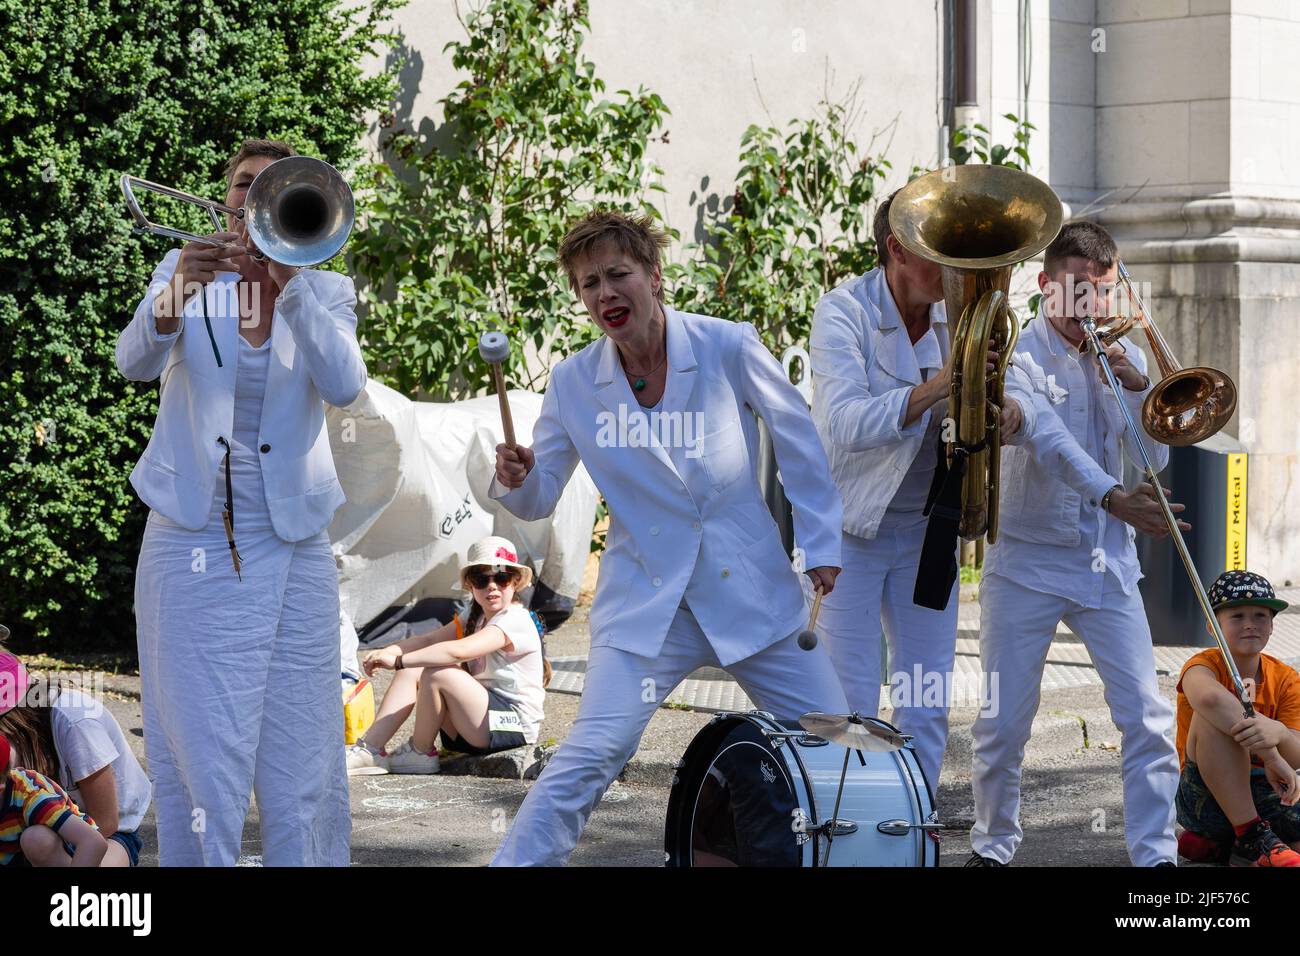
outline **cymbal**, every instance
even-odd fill
[[[852,749],[873,752],[886,752],[901,749],[905,742],[901,735],[882,724],[856,714],[838,715],[810,712],[799,718],[799,725],[811,734]]]

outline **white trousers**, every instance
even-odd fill
[[[686,609],[678,609],[658,657],[646,657],[606,646],[591,648],[578,717],[570,733],[526,797],[491,865],[495,866],[562,865],[573,850],[594,807],[633,754],[651,716],[683,678],[700,666],[721,666],[694,616]],[[826,653],[819,647],[807,652],[798,648],[795,634],[727,668],[756,706],[788,721],[810,711],[844,713],[845,702]]]
[[[1174,709],[1158,690],[1150,632],[1139,591],[1127,596],[1109,573],[1103,588],[1101,609],[1087,609],[1064,598],[1035,591],[995,574],[981,582],[981,662],[992,688],[996,678],[995,706],[986,707],[974,724],[972,779],[976,816],[970,842],[975,853],[1009,863],[1023,837],[1019,821],[1021,769],[1025,748],[1039,704],[1043,669],[1057,623],[1063,620],[1084,643],[1102,679],[1106,703],[1121,734],[1125,832],[1130,858],[1135,867],[1176,860],[1173,804],[1179,777],[1179,763],[1172,739]]]
[[[244,561],[242,582],[236,577],[221,527],[192,533],[157,515],[151,515],[141,548],[135,592],[145,742],[155,801],[161,866],[232,866],[238,859],[251,790],[257,795],[265,865],[347,866],[351,825],[342,729],[337,573],[326,533],[295,544],[282,541],[254,515],[240,515],[235,535]]]
[[[887,515],[874,540],[846,533],[842,537],[843,568],[831,593],[824,598],[818,621],[819,638],[826,644],[850,708],[866,716],[877,716],[881,689],[880,648],[882,633],[888,639],[891,697],[896,704],[892,720],[901,732],[913,735],[916,755],[933,792],[937,792],[948,732],[948,691],[952,685],[958,610],[958,582],[954,586],[945,610],[938,611],[914,605],[913,594],[927,518],[899,520]],[[937,681],[942,681],[941,703],[924,693],[927,683],[932,689]]]

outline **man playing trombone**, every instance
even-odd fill
[[[1039,701],[1042,672],[1058,622],[1064,621],[1085,644],[1101,676],[1113,720],[1121,732],[1126,837],[1131,861],[1138,866],[1174,865],[1173,800],[1179,777],[1179,761],[1172,741],[1173,709],[1158,689],[1150,633],[1138,585],[1141,575],[1134,543],[1135,529],[1159,538],[1170,531],[1151,485],[1122,488],[1123,454],[1141,462],[1136,436],[1126,431],[1120,400],[1137,420],[1151,386],[1142,352],[1110,344],[1106,353],[1123,394],[1115,395],[1103,380],[1098,360],[1085,349],[1084,316],[1108,316],[1108,292],[1117,280],[1118,250],[1111,236],[1098,224],[1070,221],[1046,250],[1038,287],[1044,292],[1040,313],[1021,334],[1014,361],[1032,380],[1036,412],[1034,433],[1002,453],[1001,533],[987,552],[981,585],[981,663],[997,699],[987,702],[974,726],[972,779],[976,815],[969,866],[1008,865],[1023,835],[1019,823],[1021,763]],[[1151,459],[1156,471],[1168,464],[1168,446],[1151,442]]]

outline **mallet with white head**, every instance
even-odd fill
[[[509,359],[510,345],[507,335],[498,331],[488,331],[479,338],[479,352],[484,361],[491,366],[495,390],[498,396],[506,444],[512,448],[516,445],[512,419],[508,401],[502,368],[502,364]]]

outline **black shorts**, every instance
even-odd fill
[[[1218,841],[1230,843],[1235,840],[1235,830],[1205,783],[1196,764],[1188,759],[1184,765],[1175,799],[1177,821],[1184,829]],[[1280,839],[1288,843],[1300,841],[1300,805],[1286,808],[1269,784],[1262,768],[1251,768],[1250,783],[1255,807],[1260,817],[1267,822]]]
[[[489,740],[487,748],[480,748],[464,740],[457,735],[450,735],[445,730],[440,733],[442,747],[448,750],[474,756],[486,755],[527,745],[528,743],[522,730],[523,724],[521,716],[513,705],[494,690],[488,689],[489,703],[488,716]]]

